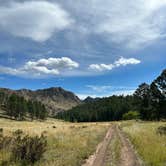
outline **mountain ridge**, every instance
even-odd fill
[[[64,111],[70,109],[75,106],[76,106],[81,103],[81,101],[78,96],[76,96],[73,92],[66,90],[61,87],[49,87],[51,88],[33,90],[27,89],[22,89],[14,90],[7,88],[0,88],[0,91],[5,93],[6,95],[10,95],[14,93],[25,98],[27,100],[39,101],[44,104],[48,111],[50,115],[53,115],[57,113],[58,112]]]

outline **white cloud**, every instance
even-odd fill
[[[111,70],[115,67],[111,64],[107,65],[108,64],[91,64],[89,67],[90,69],[100,71],[109,70]]]
[[[0,28],[10,33],[15,36],[20,37],[25,37],[30,38],[35,41],[39,41],[40,42],[48,40],[53,34],[54,33],[65,29],[69,27],[73,22],[68,13],[60,6],[56,3],[52,3],[47,1],[26,1],[24,2],[13,2],[4,7],[2,5],[0,8]]]
[[[127,58],[121,57],[120,59],[116,61],[112,64],[93,64],[89,65],[89,69],[96,71],[100,71],[100,72],[104,71],[108,71],[113,69],[114,68],[122,66],[131,65],[135,65],[141,63],[141,61],[137,59],[133,58]]]
[[[88,97],[89,96],[93,98],[100,97],[100,98],[103,97],[108,97],[114,95],[124,95],[124,96],[128,95],[132,95],[136,89],[136,87],[124,86],[120,86],[104,85],[88,85],[85,87],[90,88],[84,93],[80,93],[76,94],[78,95],[80,99],[84,99]]]
[[[32,39],[36,41],[45,41],[50,38],[55,33],[65,29],[72,30],[72,34],[69,30],[65,37],[69,36],[69,40],[84,40],[84,36],[93,34],[97,34],[105,39],[109,41],[114,42],[133,49],[139,47],[143,47],[154,42],[158,40],[166,37],[165,28],[166,30],[166,0],[119,0],[103,0],[105,1],[97,0],[76,0],[73,5],[73,0],[62,0],[60,1],[56,0],[52,1],[48,0],[43,0],[35,1],[35,0],[20,2],[14,2],[14,0],[6,6],[1,5],[0,10],[0,28],[16,36],[23,37],[27,37]]]
[[[97,94],[87,93],[77,93],[77,95],[80,99],[84,100],[85,99],[89,96],[93,98],[95,98],[99,97],[100,98],[105,97],[109,97],[113,95],[118,95],[116,96],[125,95],[123,96],[132,95],[133,94],[135,90],[123,90],[119,91],[115,91],[111,92],[110,90],[110,93],[105,93],[101,94],[95,93]]]
[[[99,92],[97,93],[105,92],[111,89],[112,87],[113,86],[105,85],[101,86],[93,85],[88,85],[85,87],[87,87],[93,90],[94,91]]]
[[[126,92],[133,92],[136,88],[136,87],[120,86],[103,85],[102,85],[89,85],[85,86],[87,87],[92,91],[90,92],[95,92],[95,96],[97,94],[109,94],[109,96],[111,91],[111,94],[120,94],[118,95],[125,94],[129,94]]]
[[[162,8],[162,7],[166,7],[166,1],[164,0],[138,0],[134,1],[130,0],[119,1],[121,0],[110,1],[111,10],[108,11],[105,16],[103,20],[100,24],[99,23],[96,30],[98,34],[99,33],[105,34],[113,41],[117,43],[122,43],[128,47],[131,48],[136,48],[141,46],[143,47],[163,37],[165,37],[164,31],[166,26],[165,23],[166,13]]]
[[[73,4],[73,0],[68,0],[67,4],[70,9],[76,16],[80,18],[77,22],[78,26],[83,28],[81,29],[86,29],[85,31],[90,34],[92,33],[99,34],[102,38],[102,36],[109,41],[114,42],[117,44],[121,44],[121,46],[125,46],[133,49],[143,47],[165,37],[166,37],[165,29],[166,27],[166,0],[134,0],[136,1],[130,0],[103,0],[105,1],[97,0],[77,0],[74,6]]]
[[[38,77],[36,78],[46,77],[50,75],[53,76],[59,75],[63,75],[67,74],[68,71],[79,67],[79,64],[76,62],[67,57],[63,57],[61,58],[55,58],[41,59],[37,61],[28,61],[23,67],[17,68],[12,68],[8,67],[0,66],[0,73],[5,74],[20,76],[27,77]]]
[[[119,60],[115,61],[115,62],[113,66],[119,67],[120,66],[125,66],[131,64],[132,65],[139,64],[141,61],[137,59],[133,58],[129,58],[127,59],[123,57],[122,56]]]
[[[25,67],[27,68],[31,67],[30,68],[37,66],[45,66],[49,67],[54,68],[54,67],[60,69],[67,68],[71,69],[76,68],[80,65],[78,63],[74,61],[67,57],[63,57],[61,58],[55,58],[41,59],[37,61],[33,62],[35,61],[30,61],[26,63]]]
[[[125,95],[123,96],[132,95],[133,94],[135,90],[122,90],[120,91],[121,90],[112,92],[112,95]]]

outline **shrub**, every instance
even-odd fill
[[[21,136],[23,133],[24,132],[20,129],[19,129],[13,132],[14,137],[15,136]]]
[[[4,136],[3,135],[3,128],[0,128],[0,137]]]
[[[43,131],[42,133],[43,137],[45,134],[46,136],[48,132],[47,131]]]
[[[0,133],[3,133],[3,128],[0,128]]]
[[[161,126],[157,128],[157,134],[164,135],[166,135],[166,126]]]
[[[12,142],[13,138],[8,136],[4,136],[2,131],[0,134],[0,150],[3,149],[10,149],[10,147],[12,144]]]
[[[124,114],[123,113],[122,119],[125,120],[139,119],[140,116],[138,112],[134,111],[130,111],[128,112]]]
[[[10,164],[10,162],[8,161],[2,161],[0,165],[1,166],[9,166]]]
[[[12,152],[11,158],[15,161],[20,161],[25,164],[24,165],[28,164],[32,164],[39,160],[40,160],[43,155],[43,154],[46,150],[47,143],[46,139],[47,138],[42,135],[39,137],[40,136],[31,137],[27,135],[23,137],[21,137],[20,135],[15,138],[15,143],[12,148],[11,152]]]

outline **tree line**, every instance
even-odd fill
[[[115,95],[110,97],[98,99],[96,100],[87,102],[75,107],[70,110],[66,112],[61,112],[56,115],[56,118],[61,119],[68,121],[75,122],[81,122],[104,121],[110,121],[126,119],[139,118],[145,120],[157,120],[166,119],[166,70],[164,70],[159,77],[158,77],[149,85],[145,83],[142,83],[136,90],[133,95],[123,96],[115,96]]]
[[[0,102],[2,109],[3,109],[7,112],[5,113],[12,118],[19,120],[22,120],[26,118],[27,117],[32,119],[30,120],[37,119],[42,119],[42,120],[46,119],[47,115],[48,115],[47,111],[45,107],[41,102],[37,101],[26,100],[24,97],[20,96],[19,96],[15,94],[8,95],[3,92],[0,92]]]

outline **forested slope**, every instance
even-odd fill
[[[113,96],[96,100],[93,101],[93,100],[75,107],[67,112],[62,112],[57,114],[56,118],[64,119],[65,120],[74,122],[75,121],[81,122],[100,121],[108,121],[125,119],[140,118],[146,120],[155,120],[166,119],[166,70],[163,70],[163,71],[160,76],[159,76],[149,85],[145,83],[143,83],[138,87],[133,95],[129,96]]]

